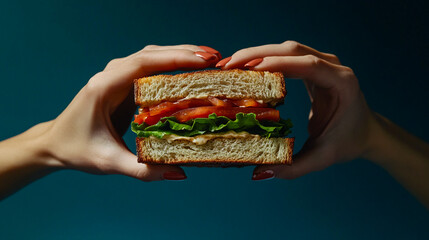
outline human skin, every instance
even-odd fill
[[[280,44],[271,44],[243,49],[238,51],[231,56],[220,61],[216,66],[224,69],[245,68],[245,69],[281,72],[288,78],[302,79],[307,89],[312,105],[310,110],[308,127],[309,137],[300,151],[294,156],[292,165],[259,166],[255,168],[252,179],[259,180],[274,178],[293,179],[315,171],[322,170],[335,163],[348,161],[358,158],[365,158],[380,166],[386,170],[421,201],[429,209],[429,163],[429,144],[410,134],[379,114],[374,112],[369,108],[361,91],[358,80],[351,68],[342,65],[335,55],[321,52],[294,41],[287,41]]]
[[[181,167],[166,165],[150,165],[138,163],[135,155],[128,150],[123,140],[122,136],[128,128],[135,110],[132,87],[134,79],[168,71],[201,69],[213,66],[221,57],[217,51],[208,47],[191,45],[163,46],[149,45],[140,51],[129,56],[110,61],[102,72],[95,74],[81,90],[63,112],[54,120],[39,124],[19,135],[0,142],[0,199],[4,198],[37,179],[55,171],[63,169],[73,169],[94,174],[121,174],[136,178],[144,181],[167,180],[182,180],[187,177]]]

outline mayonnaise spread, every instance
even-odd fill
[[[205,134],[192,137],[181,136],[173,134],[165,135],[162,139],[169,141],[167,142],[171,143],[176,140],[184,140],[189,141],[197,145],[202,145],[206,143],[210,140],[212,139],[219,138],[248,138],[250,137],[260,139],[260,135],[251,134],[247,132],[243,131],[238,133],[234,131],[227,131],[229,132],[221,133]],[[155,138],[157,137],[151,136],[151,138]]]

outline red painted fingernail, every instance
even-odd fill
[[[223,59],[216,64],[216,67],[221,68],[225,66],[231,59],[231,57],[226,57],[228,58]]]
[[[245,64],[244,67],[249,68],[255,67],[256,66],[262,62],[263,60],[263,58],[256,58],[258,59],[254,59]]]
[[[205,51],[209,53],[215,54],[218,58],[219,59],[223,58],[222,57],[220,53],[218,53],[220,52],[210,47],[206,46],[200,46],[198,47]]]
[[[217,58],[217,56],[211,53],[204,52],[200,51],[196,52],[195,51],[195,55],[202,58],[203,59],[207,61],[209,61],[213,60]]]
[[[258,173],[253,174],[252,179],[253,180],[268,180],[274,178],[274,172],[271,170],[265,170],[265,171]]]
[[[166,180],[183,180],[187,178],[187,177],[184,173],[171,171],[170,172],[166,172],[163,174],[163,178]]]

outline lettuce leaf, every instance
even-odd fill
[[[240,132],[245,131],[254,134],[260,135],[267,138],[274,137],[284,137],[291,133],[290,129],[293,125],[290,119],[285,120],[281,118],[279,122],[269,121],[257,121],[255,113],[237,113],[235,121],[223,116],[217,116],[214,112],[206,118],[197,118],[184,123],[179,123],[175,117],[163,117],[157,124],[150,126],[144,123],[139,125],[133,121],[131,125],[132,131],[136,133],[138,137],[145,137],[154,136],[162,139],[166,135],[173,134],[190,137],[210,133],[219,133],[231,131]]]

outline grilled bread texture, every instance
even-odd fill
[[[235,99],[242,99],[249,98],[262,101],[274,105],[283,101],[286,94],[286,90],[283,75],[280,73],[273,73],[266,71],[248,71],[236,69],[232,70],[210,70],[173,75],[158,75],[134,80],[135,98],[135,102],[142,107],[149,107],[164,101],[176,101],[182,99],[201,99],[209,97],[213,97]]]
[[[215,138],[208,141],[204,144],[198,145],[186,140],[178,140],[170,142],[163,139],[159,139],[154,137],[149,138],[137,138],[137,143],[138,161],[142,163],[157,164],[171,164],[189,166],[219,166],[223,167],[252,165],[263,164],[292,164],[292,152],[295,138]]]

